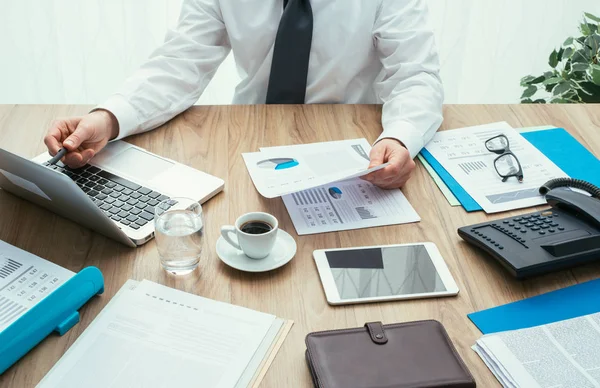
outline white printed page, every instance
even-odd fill
[[[15,247],[0,240],[0,332],[6,328],[74,275],[74,273],[62,267]]]
[[[505,386],[555,388],[580,387],[600,387],[600,313],[531,328],[486,335],[479,340],[477,353],[485,353],[484,361],[495,369],[503,375],[511,384],[506,383]]]
[[[252,180],[259,193],[267,198],[273,198],[323,185],[330,183],[362,176],[385,167],[387,164],[382,165],[369,169],[370,160],[369,158],[370,146],[364,138],[348,141],[268,148],[256,153],[246,153],[242,155]]]
[[[539,193],[539,188],[549,180],[561,177],[568,177],[565,173],[516,131],[505,122],[474,127],[438,132],[426,148],[432,155],[452,176],[483,209],[487,213],[493,213],[545,204],[545,200]],[[513,177],[504,182],[494,169],[494,161],[499,155],[488,151],[485,146],[486,140],[501,134],[508,136],[511,151],[515,154],[521,165],[525,178],[521,184]]]
[[[275,320],[274,316],[199,297],[149,282],[143,281],[133,290],[126,290],[108,305],[38,386],[44,388],[53,387],[68,388],[83,387],[89,388],[164,387],[203,387],[226,388],[235,387]]]
[[[400,190],[383,190],[360,178],[335,183],[310,189],[284,196],[283,200],[292,220],[298,235],[303,235],[381,226],[417,222],[421,220],[419,216]]]

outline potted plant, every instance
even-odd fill
[[[539,76],[526,76],[521,81],[521,86],[525,88],[521,98],[521,103],[600,103],[600,17],[585,12],[583,21],[580,25],[581,37],[569,37],[563,44],[560,49],[552,52],[549,59],[550,70]]]

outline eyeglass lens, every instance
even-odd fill
[[[498,136],[496,137],[491,139],[486,142],[486,147],[489,151],[494,152],[502,152],[508,148],[509,144],[508,138],[505,136]]]
[[[502,156],[495,161],[495,166],[497,171],[499,175],[504,176],[502,177],[512,176],[518,173],[520,169],[519,164],[517,160],[514,155],[508,154]]]

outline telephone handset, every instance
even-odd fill
[[[517,217],[513,217],[460,228],[457,232],[464,240],[481,248],[502,264],[516,278],[525,278],[573,266],[600,259],[600,188],[584,181],[571,179],[556,179],[548,182],[540,188],[540,193],[545,196],[551,208]]]
[[[585,181],[565,178],[550,181],[540,188],[540,193],[546,196],[547,203],[554,208],[562,208],[568,210],[600,228],[600,188],[597,187]],[[564,188],[566,187],[575,188],[587,192],[590,196]]]

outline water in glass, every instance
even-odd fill
[[[186,206],[185,201],[178,199],[176,205],[167,210],[160,211],[161,207],[157,205],[157,212],[155,216],[155,236],[160,258],[161,264],[166,271],[175,275],[182,275],[190,273],[197,268],[202,250],[203,236],[204,228],[201,209],[199,204],[193,202]]]

